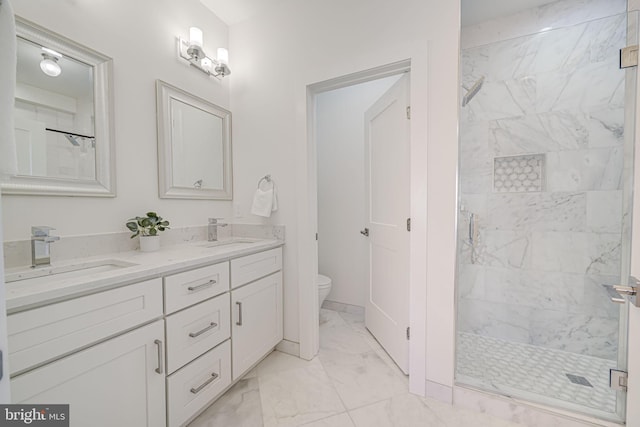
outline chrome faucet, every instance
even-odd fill
[[[52,236],[48,233],[55,228],[45,226],[31,226],[31,243],[32,267],[43,266],[50,265],[50,243],[60,240],[60,237],[56,236]]]
[[[218,231],[218,227],[224,227],[228,225],[227,223],[217,223],[218,219],[216,218],[209,218],[208,221],[208,231],[207,235],[208,237],[208,241],[217,241],[218,239],[217,233]]]

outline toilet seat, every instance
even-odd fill
[[[316,282],[318,287],[321,288],[331,287],[331,279],[326,276],[319,274],[318,274]]]

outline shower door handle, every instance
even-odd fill
[[[623,304],[627,301],[627,296],[629,297],[629,301],[637,307],[640,307],[640,299],[637,294],[640,286],[640,281],[631,275],[629,281],[629,286],[617,285],[603,285],[605,288],[612,302]]]
[[[369,235],[369,228],[364,228],[365,229],[360,231],[360,233],[363,235],[368,237]]]
[[[611,301],[612,302],[621,304],[625,304],[626,302],[626,298],[619,293],[614,287],[613,285],[602,285],[605,289],[606,290]]]

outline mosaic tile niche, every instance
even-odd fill
[[[494,159],[494,178],[493,180],[495,192],[538,192],[543,191],[544,161],[544,154],[536,154],[534,155],[528,155],[501,157]]]

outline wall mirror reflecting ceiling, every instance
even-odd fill
[[[15,107],[14,111],[16,147],[18,162],[18,175],[2,182],[2,191],[6,194],[115,196],[115,187],[111,101],[111,60],[105,56],[27,21],[16,17],[17,41],[17,65]]]

